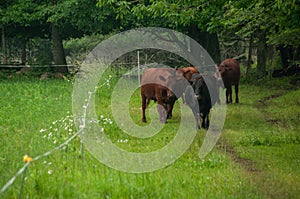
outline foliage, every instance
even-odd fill
[[[108,35],[97,34],[94,34],[90,35],[86,35],[80,38],[68,38],[70,39],[64,41],[63,44],[64,46],[67,59],[68,62],[74,64],[80,64],[86,57],[89,52],[94,48],[102,41],[108,37],[110,36]]]
[[[70,26],[74,28],[74,30],[83,32],[84,33],[89,33],[94,32],[101,31],[105,33],[108,29],[111,30],[114,24],[114,20],[107,20],[108,16],[110,15],[109,11],[105,9],[101,10],[96,7],[94,1],[86,0],[69,0],[67,1],[57,1],[57,3],[48,5],[44,11],[44,12],[48,17],[47,21],[52,23],[56,23],[62,27]],[[65,34],[70,34],[70,32],[66,31]]]
[[[300,6],[298,2],[294,1],[268,1],[256,0],[254,1],[244,0],[242,1],[237,1],[235,2],[229,1],[224,5],[226,9],[224,16],[221,20],[222,25],[229,30],[233,28],[237,34],[243,37],[249,37],[256,34],[260,31],[265,31],[267,34],[268,43],[277,45],[280,44],[298,46],[300,42],[299,34],[300,26],[299,20],[300,14]]]
[[[15,1],[11,1],[3,2],[3,3],[1,7],[3,6],[2,14],[0,16],[0,24],[4,25],[12,23],[17,24],[23,26],[31,26],[34,21],[39,20],[43,17],[40,13],[44,6],[43,4],[38,4],[40,3],[36,1],[26,0],[13,0]]]
[[[215,31],[219,25],[217,18],[222,13],[222,9],[223,1],[210,1],[200,0],[194,1],[190,0],[184,1],[167,1],[163,0],[157,1],[125,1],[127,0],[119,1],[111,0],[107,1],[103,0],[99,0],[97,4],[100,7],[104,7],[108,6],[116,12],[116,17],[122,19],[126,20],[129,16],[133,15],[140,24],[144,26],[150,25],[167,27],[169,28],[182,29],[182,27],[188,27],[192,25],[197,25],[201,30]]]
[[[29,58],[28,56],[28,62],[31,66],[31,64],[36,64],[42,66],[47,66],[51,65],[52,61],[52,54],[49,40],[37,38],[31,40],[32,50],[32,51]]]
[[[103,21],[110,15],[109,11],[104,9],[100,11],[95,5],[94,1],[84,0],[53,1],[51,0],[36,1],[28,0],[16,0],[14,1],[10,1],[3,3],[1,7],[2,11],[0,17],[0,24],[8,26],[12,24],[25,27],[40,26],[45,23],[55,23],[63,27],[63,25],[65,30],[64,34],[74,34],[74,30],[81,32],[93,32],[97,31],[102,30],[112,29],[113,24],[113,20],[108,21]],[[68,32],[67,30],[73,27],[73,32]],[[105,22],[105,26],[103,23]]]
[[[100,0],[96,1],[84,0],[57,0],[59,1],[47,0],[40,1],[34,0],[16,0],[10,1],[6,0],[1,2],[0,24],[5,30],[10,37],[24,38],[27,40],[36,37],[50,38],[51,32],[49,26],[54,23],[59,26],[64,39],[77,38],[86,35],[95,34],[99,33],[103,35],[143,26],[154,26],[165,27],[175,29],[191,36],[198,41],[196,37],[208,40],[201,32],[217,33],[220,38],[228,39],[249,40],[253,35],[255,43],[259,38],[259,33],[263,32],[268,40],[262,40],[270,45],[281,46],[294,46],[296,50],[300,42],[299,34],[300,28],[299,20],[300,6],[298,1],[269,1],[257,0],[253,1],[245,0],[240,1],[218,0],[211,1],[201,0],[187,0],[183,1],[163,0],[156,1],[150,0],[137,1],[135,0],[124,0],[120,1],[114,0]],[[200,42],[207,50],[208,48]],[[214,45],[212,48],[218,49]]]

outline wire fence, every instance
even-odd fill
[[[26,154],[23,158],[24,163],[25,163],[22,168],[18,170],[14,176],[1,188],[0,192],[0,196],[11,186],[18,177],[19,176],[23,173],[23,178],[22,183],[20,189],[19,198],[22,193],[22,189],[23,189],[25,175],[27,167],[32,163],[32,162],[37,161],[42,158],[50,155],[56,151],[61,149],[72,141],[72,140],[83,132],[86,126],[86,117],[87,109],[89,105],[90,100],[93,93],[94,92],[89,92],[88,94],[88,98],[83,106],[83,113],[81,121],[82,122],[78,131],[74,134],[68,139],[64,142],[56,147],[48,151],[33,158],[32,158],[27,155]],[[83,154],[83,143],[81,140],[81,151]]]

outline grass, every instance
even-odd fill
[[[228,104],[226,121],[221,138],[216,146],[204,160],[199,159],[198,153],[205,134],[205,130],[199,130],[193,142],[186,152],[177,160],[166,168],[152,172],[139,174],[121,172],[108,167],[101,163],[85,149],[83,158],[80,146],[80,138],[77,138],[61,150],[30,164],[27,170],[22,196],[28,198],[296,198],[300,193],[300,139],[298,122],[299,114],[299,89],[289,83],[289,79],[275,80],[263,84],[252,84],[242,83],[240,90],[240,104]],[[43,81],[33,78],[22,78],[0,80],[1,103],[0,116],[0,188],[23,166],[22,157],[26,154],[34,157],[51,149],[69,138],[76,130],[73,124],[74,119],[71,114],[73,81],[53,79]],[[174,138],[181,118],[179,112],[180,100],[174,109],[174,116],[163,128],[159,133],[151,137],[140,139],[124,133],[118,126],[111,111],[111,92],[116,84],[116,78],[111,78],[110,87],[106,86],[98,91],[96,100],[100,100],[96,109],[99,121],[110,140],[119,147],[129,151],[138,152],[148,152],[162,148]],[[157,120],[156,105],[152,103],[150,110],[147,114],[149,124],[142,124],[141,119],[140,98],[138,89],[130,96],[129,116],[121,115],[121,117],[131,117],[134,123],[139,126],[149,125]],[[14,184],[4,192],[3,198],[17,198],[19,194],[22,180],[20,175]],[[108,72],[103,81],[112,73]],[[128,80],[128,84],[133,84],[132,80]]]
[[[227,120],[222,138],[223,142],[228,143],[235,151],[235,155],[241,158],[252,162],[257,173],[251,175],[257,185],[265,190],[266,195],[271,198],[297,198],[300,192],[300,174],[299,176],[300,169],[299,165],[300,157],[300,138],[298,120],[300,111],[299,106],[299,98],[300,90],[298,85],[287,85],[288,79],[283,79],[281,83],[287,87],[279,86],[280,84],[276,78],[273,83],[267,82],[264,86],[242,85],[241,90],[244,90],[241,94],[242,103],[239,105],[229,105],[227,117],[233,120]]]

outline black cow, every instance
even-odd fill
[[[201,127],[207,129],[209,128],[209,116],[210,110],[214,104],[218,101],[219,98],[218,85],[216,77],[212,75],[194,74],[193,73],[192,80],[192,87],[194,91],[195,97],[194,97],[197,101],[198,102],[199,112],[196,112],[194,107],[191,107],[193,111],[196,120],[197,128],[200,129],[200,125],[199,122],[201,117],[202,121]],[[194,100],[190,95],[187,99],[187,104],[192,105]],[[190,92],[185,92],[188,93],[192,93]]]

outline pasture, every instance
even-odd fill
[[[154,172],[138,174],[126,173],[112,169],[104,165],[95,158],[86,150],[82,150],[79,136],[62,149],[31,163],[28,167],[24,176],[24,183],[21,174],[16,180],[1,196],[5,198],[18,198],[23,183],[21,198],[297,198],[300,194],[300,98],[299,79],[291,78],[286,78],[248,82],[243,81],[240,87],[240,104],[232,104],[228,105],[225,125],[219,141],[212,151],[202,160],[197,156],[206,131],[202,129],[198,131],[194,141],[186,152],[172,164],[165,168]],[[72,93],[74,80],[50,79],[42,81],[34,77],[14,76],[8,79],[0,80],[0,189],[24,165],[22,157],[26,154],[35,157],[63,143],[77,131],[72,114]],[[110,100],[112,91],[117,81],[114,73],[108,72],[99,84],[107,81],[110,74],[109,83],[100,88],[96,94],[97,110],[99,121],[104,127],[105,134],[119,147],[129,151],[142,152],[152,151],[161,148],[174,137],[180,120],[179,104],[181,99],[176,104],[172,118],[159,133],[152,137],[144,139],[135,138],[123,133],[116,124],[110,110],[111,104]],[[141,100],[138,88],[133,94],[130,100],[130,116],[139,125],[146,125],[141,122]]]

